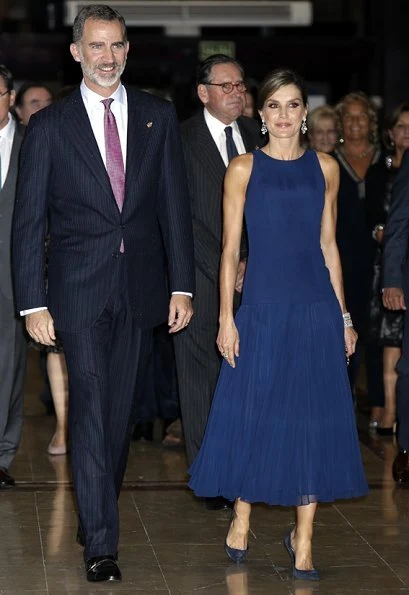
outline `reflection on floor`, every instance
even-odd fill
[[[84,593],[101,593],[245,595],[301,595],[394,594],[409,593],[409,490],[396,487],[391,477],[391,466],[396,447],[392,440],[379,440],[364,433],[362,450],[371,492],[365,500],[322,506],[318,512],[315,533],[315,561],[323,576],[319,584],[301,584],[290,579],[288,557],[282,545],[282,537],[293,519],[291,510],[254,506],[249,557],[245,567],[230,565],[222,548],[229,520],[228,513],[206,511],[184,487],[186,468],[183,452],[164,449],[159,442],[133,444],[124,489],[120,501],[122,527],[120,557],[123,582],[112,585],[86,583],[81,548],[75,542],[77,519],[73,501],[67,457],[48,457],[46,448],[53,431],[53,418],[45,416],[38,398],[41,386],[36,355],[30,355],[25,428],[20,452],[10,470],[18,482],[16,489],[0,492],[0,595]]]

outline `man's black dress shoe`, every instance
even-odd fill
[[[12,487],[15,485],[15,481],[13,477],[9,474],[7,469],[0,467],[0,489],[7,489]]]
[[[392,470],[393,477],[395,481],[402,484],[409,482],[409,452],[401,449],[395,459],[393,463]]]
[[[204,505],[207,510],[214,510],[212,511],[221,510],[233,509],[234,503],[220,496],[217,497],[209,498],[204,498]]]
[[[120,570],[113,556],[96,556],[87,561],[86,566],[87,580],[91,582],[100,581],[122,581],[122,576]]]

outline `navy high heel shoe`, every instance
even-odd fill
[[[227,541],[227,536],[224,546],[225,551],[227,555],[234,563],[239,564],[244,561],[246,557],[249,550],[249,546],[245,549],[239,549],[228,546]],[[234,510],[231,517],[230,526],[234,519],[235,515]]]
[[[290,528],[284,538],[283,543],[290,557],[292,564],[292,574],[293,578],[298,579],[307,580],[311,580],[315,581],[320,580],[320,576],[319,572],[315,569],[309,570],[300,570],[296,568],[295,563],[295,553],[292,547],[291,542],[291,530]]]
[[[228,546],[227,543],[227,539],[224,546],[225,551],[227,555],[234,563],[239,564],[244,561],[247,555],[249,548],[248,546],[245,550],[233,548]]]

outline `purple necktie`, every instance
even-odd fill
[[[105,107],[104,120],[104,130],[106,158],[106,167],[112,189],[120,213],[123,207],[125,191],[125,175],[123,159],[118,130],[115,117],[111,110],[111,104],[114,100],[110,97],[101,101]],[[120,248],[120,252],[124,252],[124,245],[122,240]]]

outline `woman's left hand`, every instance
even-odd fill
[[[358,339],[358,335],[353,327],[348,327],[344,329],[345,349],[347,358],[348,358],[353,354],[355,353],[356,345]]]

